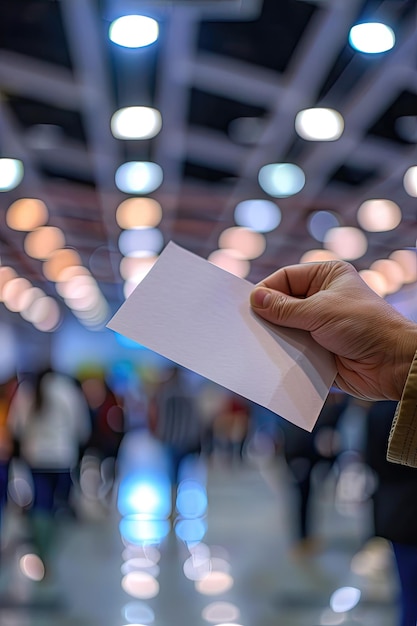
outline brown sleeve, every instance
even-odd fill
[[[388,441],[387,460],[392,462],[417,468],[417,352],[412,362],[400,402],[397,407]]]

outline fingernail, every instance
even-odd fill
[[[251,294],[251,303],[254,307],[261,308],[267,308],[269,304],[271,299],[271,295],[269,291],[263,288],[259,288],[254,290]]]

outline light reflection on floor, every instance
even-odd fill
[[[321,542],[311,546],[311,553],[293,550],[290,543],[293,520],[290,515],[291,494],[284,480],[281,465],[272,465],[264,470],[264,475],[254,468],[236,465],[225,467],[219,464],[208,468],[207,483],[208,501],[207,530],[202,543],[182,541],[172,530],[159,546],[123,546],[116,512],[105,521],[99,518],[86,520],[80,525],[68,520],[62,530],[60,548],[54,561],[52,582],[31,580],[23,574],[19,562],[30,551],[25,539],[24,522],[13,512],[8,515],[6,530],[8,545],[2,561],[0,573],[0,625],[5,626],[120,626],[138,624],[160,626],[206,626],[224,624],[247,626],[335,626],[340,625],[393,626],[396,614],[395,600],[396,586],[389,549],[383,542],[366,542],[369,511],[364,505],[350,515],[337,513],[332,503],[334,487],[330,481],[315,495],[314,518]]]

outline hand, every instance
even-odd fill
[[[352,265],[341,260],[319,263],[309,263],[285,267],[272,274],[255,287],[251,295],[251,304],[255,312],[266,320],[280,326],[303,329],[310,332],[315,341],[335,355],[337,370],[335,382],[340,389],[357,397],[368,400],[388,399],[399,400],[401,396],[412,360],[417,349],[417,325],[405,318],[367,286]]]

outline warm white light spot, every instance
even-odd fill
[[[16,272],[11,267],[7,266],[1,266],[0,269],[0,301],[4,300],[3,299],[3,294],[4,288],[8,281],[15,279],[17,276]]]
[[[334,260],[338,260],[340,258],[335,253],[328,250],[322,249],[313,249],[306,252],[302,255],[300,259],[300,263],[322,262]]]
[[[333,212],[329,211],[316,211],[309,216],[308,225],[308,230],[312,237],[318,241],[323,242],[325,238],[327,231],[331,228],[340,226],[340,221],[338,215]]]
[[[332,595],[330,599],[330,607],[334,612],[339,613],[349,611],[355,607],[358,603],[360,599],[361,595],[361,591],[354,587],[343,587],[336,590]]]
[[[184,574],[187,579],[194,581],[202,580],[208,576],[212,570],[210,556],[208,555],[204,558],[199,558],[192,555],[184,562],[183,569]]]
[[[9,227],[15,230],[22,231],[30,231],[47,223],[49,217],[47,208],[44,202],[39,199],[31,198],[22,198],[12,203],[9,207],[6,214],[6,222]]]
[[[51,298],[48,298],[48,302],[49,306],[47,312],[43,318],[39,321],[35,319],[32,324],[39,330],[43,332],[52,332],[57,329],[60,323],[61,319],[61,315],[60,311],[59,306],[56,301]]]
[[[43,563],[39,556],[35,554],[26,554],[20,558],[19,563],[20,569],[24,576],[34,581],[40,581],[44,578],[45,574],[45,568]]]
[[[158,39],[159,29],[158,23],[153,19],[149,17],[140,15],[127,15],[119,18],[112,22],[109,29],[109,37],[111,41],[123,47],[134,48],[144,47],[153,43]]]
[[[54,251],[50,256],[43,264],[43,273],[48,280],[57,281],[60,274],[66,267],[77,265],[81,265],[81,260],[79,255],[73,248],[65,248]]]
[[[258,180],[261,187],[268,194],[275,197],[289,197],[301,191],[305,184],[305,175],[302,169],[297,165],[290,163],[274,163],[263,166],[260,170],[258,176]]]
[[[250,268],[250,263],[246,260],[235,256],[236,252],[233,250],[220,249],[213,252],[209,255],[208,259],[210,262],[226,271],[242,278],[244,278],[249,274]]]
[[[336,140],[342,135],[344,128],[344,121],[342,115],[336,110],[328,108],[311,108],[300,111],[296,116],[295,121],[295,128],[298,135],[304,139],[314,141],[332,141]]]
[[[154,108],[142,106],[131,106],[119,110],[114,113],[111,119],[111,129],[114,137],[122,139],[148,139],[157,135],[162,127],[162,120],[160,112]]]
[[[205,607],[202,612],[202,618],[206,621],[211,623],[218,624],[221,622],[235,622],[239,618],[240,614],[239,608],[235,605],[231,603],[227,602],[213,602]]]
[[[2,297],[5,305],[11,312],[20,312],[24,307],[24,293],[32,287],[32,284],[26,279],[22,277],[17,277],[8,281],[4,286],[2,292]]]
[[[258,232],[269,232],[278,227],[281,221],[281,211],[275,203],[269,200],[257,199],[241,201],[235,208],[234,217],[236,223],[240,226],[245,227]]]
[[[164,239],[161,231],[157,228],[127,229],[120,234],[118,243],[120,252],[125,256],[143,256],[144,252],[146,257],[150,254],[158,254],[161,250],[164,244]]]
[[[231,575],[223,572],[213,571],[203,579],[195,582],[195,587],[198,592],[204,595],[216,595],[227,592],[232,588],[234,581]]]
[[[385,52],[393,48],[395,41],[395,36],[393,30],[388,26],[382,23],[374,22],[368,22],[355,25],[350,29],[349,38],[349,42],[352,47],[360,52],[368,53],[372,54]]]
[[[72,280],[76,276],[84,275],[85,276],[91,276],[90,271],[85,267],[81,265],[70,265],[64,267],[58,274],[56,278],[56,282],[60,283],[60,282],[64,283]]]
[[[121,585],[124,591],[133,597],[143,599],[148,599],[153,598],[159,594],[159,584],[155,577],[146,572],[136,571],[135,572],[131,572],[124,576],[122,580]]]
[[[265,251],[266,245],[265,237],[261,233],[242,227],[232,227],[223,231],[219,238],[219,247],[223,249],[230,249],[236,251],[236,256],[245,259],[253,259],[258,257]]]
[[[156,200],[149,198],[129,198],[121,203],[116,210],[116,220],[121,229],[146,228],[156,227],[160,222],[162,218],[162,209],[160,204]]]
[[[51,254],[51,253],[65,245],[65,238],[61,229],[51,226],[41,226],[28,233],[25,238],[24,245],[25,252],[30,256],[34,258],[43,260],[48,258]]]
[[[120,263],[120,273],[123,279],[129,281],[134,281],[138,280],[140,282],[153,266],[158,257],[154,256],[144,257],[145,258],[135,257],[123,257]]]
[[[52,311],[52,316],[56,311],[57,305],[56,301],[52,298],[48,296],[46,296],[35,299],[31,306],[25,311],[25,319],[35,325],[39,325],[48,320]]]
[[[383,298],[387,294],[388,290],[386,280],[382,274],[373,270],[359,270],[359,274],[366,284],[376,293]]]
[[[36,287],[32,287],[26,290],[21,294],[20,311],[21,316],[25,319],[28,319],[26,315],[26,311],[28,311],[31,306],[36,299],[46,296],[45,292],[41,289]]]
[[[389,294],[394,293],[400,289],[404,282],[404,273],[401,266],[395,261],[391,259],[380,259],[371,264],[370,269],[371,270],[378,272],[385,278],[387,286],[387,293]]]
[[[380,232],[392,230],[400,224],[402,217],[400,207],[393,201],[385,199],[371,199],[362,203],[358,210],[357,216],[358,222],[363,229],[372,232]]]
[[[413,197],[417,197],[417,166],[411,166],[406,172],[403,179],[403,183],[405,190],[409,195]]]
[[[118,189],[126,193],[146,194],[154,191],[162,184],[163,178],[163,172],[161,167],[157,164],[152,162],[137,161],[123,163],[117,170],[115,176],[115,182]]]
[[[23,164],[20,160],[9,158],[0,158],[0,192],[10,191],[18,186],[23,178],[24,171]]]
[[[367,239],[363,232],[359,229],[352,227],[337,227],[329,230],[326,234],[324,244],[327,249],[336,254],[342,259],[347,260],[353,260],[359,258],[365,254],[367,250]]]
[[[389,258],[395,261],[402,267],[403,271],[403,283],[411,283],[417,281],[417,250],[408,250],[404,249],[402,250],[397,250],[392,253]]]

